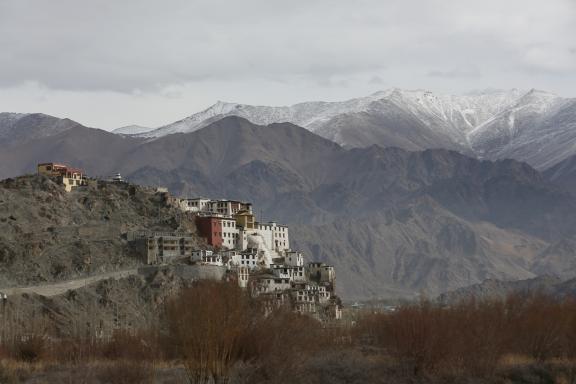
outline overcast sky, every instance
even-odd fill
[[[428,89],[436,92],[457,94],[476,89],[493,88],[537,88],[572,97],[576,95],[576,0],[281,0],[0,0],[0,111],[39,112],[71,118],[89,126],[110,129],[130,124],[160,126],[190,115],[220,100],[254,104],[283,105],[312,100],[341,100],[365,95],[391,87]]]

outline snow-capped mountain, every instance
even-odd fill
[[[125,126],[118,128],[114,129],[112,132],[117,134],[128,135],[136,135],[143,134],[150,131],[154,130],[154,128],[147,127],[136,125],[127,125],[129,126]]]
[[[491,159],[512,158],[527,162],[539,169],[546,169],[576,153],[576,99],[565,99],[543,91],[532,90],[519,99],[517,103],[498,114],[477,127],[468,134],[469,142],[477,157]]]
[[[527,162],[539,169],[544,169],[576,153],[575,101],[537,90],[523,91],[518,89],[477,91],[462,95],[445,95],[423,90],[410,90],[390,89],[367,96],[340,102],[306,102],[284,107],[258,106],[234,103],[218,102],[207,109],[177,122],[135,135],[155,139],[169,134],[192,132],[226,116],[239,116],[261,125],[284,122],[288,122],[304,127],[313,132],[347,147],[362,147],[378,144],[382,146],[395,146],[410,150],[437,148],[451,149],[482,158],[490,159],[513,158]]]
[[[410,91],[397,89],[390,89],[367,96],[340,102],[306,102],[284,107],[256,106],[234,103],[218,102],[207,109],[177,122],[142,134],[145,137],[158,137],[174,133],[185,133],[200,129],[216,119],[231,115],[243,117],[257,124],[265,125],[281,122],[289,122],[306,128],[314,132],[320,132],[325,136],[337,139],[339,129],[328,126],[333,119],[341,116],[362,113],[376,114],[380,113],[389,114],[394,109],[407,115],[411,115],[426,125],[437,126],[449,125],[444,128],[463,139],[463,133],[473,128],[515,102],[523,93],[517,90],[479,92],[462,96],[444,95],[436,95],[429,91],[419,90]],[[346,145],[345,141],[339,143]]]
[[[156,129],[133,125],[115,129],[113,133],[125,136],[143,137],[152,140],[174,133],[188,133],[202,128],[227,116],[239,116],[259,125],[288,122],[301,126],[312,132],[346,147],[365,147],[377,144],[383,147],[397,147],[409,150],[419,150],[439,148],[455,150],[465,154],[483,159],[496,159],[511,158],[527,162],[536,168],[542,170],[549,168],[571,156],[576,155],[576,99],[561,98],[553,94],[537,90],[523,91],[517,89],[477,91],[462,95],[445,95],[423,90],[410,90],[390,89],[367,96],[339,102],[306,102],[284,107],[258,106],[234,103],[218,102],[205,110],[171,124]],[[56,134],[79,124],[67,119],[59,119],[41,114],[0,113],[0,141],[15,142]]]

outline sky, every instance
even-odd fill
[[[537,88],[568,97],[576,97],[576,0],[242,0],[0,0],[0,112],[40,112],[73,119],[87,126],[110,129],[132,124],[156,127],[178,120],[208,107],[218,100],[260,105],[284,105],[313,100],[335,101],[364,96],[387,88],[424,89],[440,93],[462,94],[468,91],[490,88]]]

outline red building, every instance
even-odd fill
[[[87,184],[84,178],[83,171],[79,169],[70,167],[66,165],[53,163],[40,163],[37,167],[38,173],[56,179],[60,184],[64,185],[66,191],[70,192],[74,188],[85,185]]]
[[[222,233],[223,231],[220,217],[210,216],[196,216],[196,224],[198,231],[199,235],[207,239],[208,244],[217,247],[221,247],[223,243],[223,238]]]

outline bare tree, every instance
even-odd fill
[[[184,290],[167,304],[167,319],[171,337],[173,342],[183,357],[190,382],[195,383],[228,383],[231,369],[236,362],[242,358],[242,340],[254,322],[253,309],[250,298],[236,284],[207,281],[200,281],[190,288]]]

